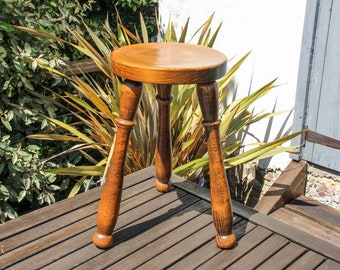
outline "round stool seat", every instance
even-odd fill
[[[112,67],[112,72],[123,78],[146,83],[165,84],[191,84],[206,83],[214,81],[225,75],[227,58],[223,53],[207,47],[181,43],[168,43],[145,43],[125,46],[115,50],[111,53]]]

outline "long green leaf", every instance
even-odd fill
[[[25,138],[40,140],[44,140],[59,141],[75,141],[79,142],[84,141],[76,137],[66,135],[58,134],[31,134],[33,135],[29,135]]]
[[[139,26],[141,26],[143,41],[144,43],[148,43],[149,40],[147,28],[143,17],[141,13],[140,14],[140,21],[141,25]]]
[[[70,44],[70,43],[63,39],[54,35],[50,34],[47,32],[39,30],[26,27],[20,26],[13,26],[13,27],[18,29],[22,31],[24,31],[33,35],[42,37],[51,39],[59,42],[66,43]]]
[[[230,82],[234,77],[236,73],[242,65],[246,59],[247,59],[251,52],[249,52],[246,54],[239,60],[229,69],[228,70],[226,74],[223,78],[219,80],[219,88],[221,89],[225,89]]]
[[[218,34],[222,26],[222,23],[220,23],[220,24],[216,30],[215,31],[208,44],[206,45],[211,48],[212,48],[216,40]]]
[[[50,118],[46,118],[50,121],[61,127],[70,132],[76,136],[78,137],[85,142],[89,143],[93,143],[95,142],[84,134],[80,132],[76,129],[72,127],[72,126],[60,121],[56,119]]]
[[[185,41],[188,29],[190,18],[188,18],[184,27],[181,32],[181,33],[180,37],[178,41],[180,43],[184,43]]]
[[[90,101],[108,118],[112,118],[112,115],[110,110],[105,103],[101,97],[97,95],[97,94],[93,89],[92,87],[91,87],[86,83],[82,80],[79,78],[77,77],[74,79],[84,92]]]
[[[102,166],[75,166],[77,167],[62,168],[45,170],[48,172],[62,175],[77,176],[102,176],[104,171],[104,167]]]
[[[100,40],[96,34],[84,23],[84,25],[88,33],[90,34],[91,38],[94,42],[97,47],[101,52],[103,56],[106,56],[110,54],[111,53],[111,49],[104,43]],[[106,62],[103,63],[107,64]]]
[[[240,100],[239,105],[240,106],[239,111],[242,111],[247,108],[260,98],[266,94],[272,89],[275,87],[274,84],[277,79],[275,79],[273,80],[262,87],[260,89],[249,95]]]
[[[199,38],[198,43],[199,45],[203,45],[204,43],[204,38],[208,31],[214,16],[214,14],[212,14],[204,24]]]
[[[208,157],[201,157],[203,158],[196,159],[183,165],[173,169],[173,173],[178,175],[180,176],[184,176],[190,172],[198,169],[208,165],[209,159]]]
[[[307,131],[307,129],[300,131],[289,135],[264,144],[249,150],[234,157],[229,158],[225,160],[225,167],[228,168],[251,161],[281,145],[282,144],[303,133]]]

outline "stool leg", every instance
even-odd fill
[[[123,84],[120,100],[120,111],[119,116],[117,119],[117,131],[112,159],[110,161],[110,166],[107,174],[106,181],[102,193],[99,206],[97,220],[97,230],[93,236],[93,241],[96,246],[100,248],[107,248],[111,246],[113,242],[113,238],[112,233],[118,217],[121,199],[124,169],[126,154],[129,140],[130,132],[134,125],[133,121],[140,99],[142,91],[142,84],[140,83],[126,80]]]
[[[217,234],[215,239],[217,246],[224,249],[233,247],[236,241],[235,235],[232,232],[232,226],[233,222],[231,201],[230,194],[223,161],[220,138],[219,131],[220,122],[218,119],[218,93],[217,82],[212,83],[202,84],[197,85],[197,92],[202,112],[204,119],[203,123],[208,140],[207,142],[208,146],[210,178],[210,183],[211,205],[213,218]]]
[[[156,189],[161,192],[166,192],[171,189],[171,185],[169,182],[171,176],[172,170],[172,145],[171,141],[170,118],[170,107],[172,99],[171,91],[172,87],[171,85],[157,85],[158,92],[157,99],[159,106],[158,133],[157,147],[156,152],[155,163],[157,180],[156,181]]]

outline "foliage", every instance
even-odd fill
[[[78,50],[52,39],[34,37],[27,33],[16,29],[11,25],[21,25],[39,30],[68,40],[75,41],[69,30],[71,28],[81,35],[85,35],[86,29],[83,22],[91,26],[96,35],[101,36],[105,33],[100,22],[104,21],[107,15],[101,8],[102,1],[86,0],[67,1],[63,0],[22,0],[18,1],[8,0],[2,0],[0,4],[0,120],[0,138],[1,142],[0,155],[0,222],[15,217],[18,213],[35,208],[42,204],[48,204],[57,200],[65,195],[72,184],[69,177],[53,177],[42,169],[51,168],[68,167],[87,163],[83,160],[81,151],[57,155],[72,147],[71,142],[58,143],[54,141],[27,140],[26,136],[43,131],[45,129],[53,130],[60,136],[64,131],[41,115],[53,118],[65,123],[72,122],[72,117],[64,107],[57,106],[50,100],[38,98],[28,92],[46,96],[50,95],[52,90],[61,95],[66,88],[73,92],[72,87],[67,80],[57,76],[51,76],[47,70],[37,68],[37,62],[43,63],[52,68],[65,68],[66,61],[79,59],[85,56]],[[92,181],[87,177],[82,188],[87,189]],[[113,5],[110,10],[113,15],[115,10]],[[150,9],[150,20],[154,10]],[[50,155],[55,158],[49,160]],[[112,14],[111,19],[116,20]]]
[[[35,208],[39,205],[53,203],[56,199],[55,190],[59,191],[66,189],[69,178],[57,179],[53,174],[43,172],[43,166],[53,167],[68,166],[65,160],[54,160],[54,162],[42,162],[42,159],[48,157],[54,151],[63,151],[68,145],[45,144],[40,141],[25,140],[26,136],[38,132],[44,128],[52,128],[49,122],[44,119],[41,113],[55,118],[59,108],[44,100],[33,98],[27,94],[27,89],[45,94],[45,87],[59,85],[63,80],[47,77],[47,72],[41,69],[37,70],[34,62],[29,64],[22,57],[29,57],[36,58],[52,67],[58,67],[64,65],[64,63],[72,53],[60,44],[56,44],[53,40],[33,38],[26,33],[15,29],[10,25],[18,24],[36,28],[46,32],[53,33],[70,38],[69,32],[65,29],[71,24],[80,31],[82,25],[81,18],[90,7],[87,3],[81,4],[77,1],[74,3],[30,0],[20,1],[5,0],[1,2],[0,25],[0,116],[1,120],[0,131],[1,144],[0,149],[0,221],[4,222],[7,218],[14,218],[20,212]],[[80,54],[75,50],[74,52],[79,58]]]
[[[112,12],[109,16],[113,17],[117,14],[122,14],[121,21],[127,29],[135,29],[140,30],[135,26],[139,25],[139,14],[143,14],[143,18],[145,22],[145,26],[151,36],[156,35],[157,33],[157,29],[156,25],[157,25],[156,19],[157,15],[156,12],[158,5],[158,0],[104,0],[97,3],[101,5],[101,10],[105,10],[109,7],[114,5],[117,11],[117,13]],[[112,20],[110,23],[114,21]]]
[[[8,218],[15,218],[17,215],[17,209],[13,208],[16,204],[6,202],[8,201],[16,201],[19,203],[25,199],[29,201],[31,204],[30,208],[45,203],[51,203],[55,202],[55,196],[54,192],[57,190],[61,191],[66,189],[68,185],[69,179],[65,179],[61,184],[56,185],[56,175],[54,174],[43,172],[42,169],[45,164],[40,159],[40,151],[42,150],[40,146],[31,144],[27,146],[25,150],[21,150],[21,144],[16,144],[15,148],[11,146],[10,137],[9,135],[1,137],[0,148],[0,152],[3,161],[0,165],[0,174],[7,173],[7,177],[2,180],[0,184],[0,198],[3,202],[0,207],[1,212],[0,221],[3,222]]]
[[[43,152],[49,155],[49,149],[40,142],[30,142],[28,145],[23,139],[24,134],[31,134],[38,131],[33,126],[38,117],[29,109],[25,109],[24,106],[33,100],[28,97],[22,97],[21,101],[21,105],[10,109],[0,108],[0,116],[2,124],[0,130],[0,222],[4,222],[7,218],[11,218],[15,217],[18,210],[18,204],[21,203],[23,211],[36,208],[38,204],[50,203],[55,201],[54,192],[57,189],[52,189],[50,185],[56,181],[56,176],[45,173],[42,168],[45,164],[41,162],[41,157]],[[52,167],[65,166],[66,162],[59,160],[55,160],[56,163],[48,164]],[[49,107],[47,102],[41,100],[41,104],[45,104],[47,110]],[[62,148],[58,146],[58,151]]]
[[[114,140],[116,128],[115,121],[118,111],[121,81],[110,70],[110,64],[109,55],[111,47],[115,48],[137,42],[144,42],[150,40],[145,25],[141,17],[141,27],[142,37],[129,31],[122,24],[118,25],[117,35],[114,35],[107,24],[105,26],[111,39],[111,44],[105,43],[98,39],[91,29],[87,28],[89,34],[93,39],[96,45],[96,49],[86,42],[83,37],[75,31],[71,31],[72,35],[77,39],[79,46],[37,30],[24,28],[25,31],[52,39],[58,40],[75,47],[92,59],[97,65],[99,70],[107,76],[109,80],[104,85],[100,85],[89,76],[84,80],[75,75],[67,77],[78,91],[77,94],[66,93],[66,97],[60,97],[72,108],[70,112],[89,129],[86,133],[81,133],[72,123],[66,124],[52,118],[48,120],[68,131],[70,135],[55,137],[55,134],[42,134],[32,135],[31,138],[69,140],[79,141],[78,146],[88,149],[95,149],[101,154],[101,159],[95,160],[88,155],[89,162],[93,163],[92,167],[65,168],[52,171],[61,174],[97,175],[105,175],[104,165],[107,161],[112,151],[111,145]],[[237,136],[246,127],[265,118],[272,117],[277,113],[253,114],[249,109],[255,102],[274,88],[274,80],[248,96],[227,105],[223,102],[228,94],[229,84],[236,72],[247,57],[246,55],[233,65],[219,83],[221,107],[220,111],[222,145],[226,169],[255,159],[266,157],[284,151],[291,151],[294,147],[282,147],[281,145],[299,133],[283,137],[268,143],[258,143],[249,150],[239,153],[244,146]],[[201,124],[202,117],[195,92],[194,85],[173,86],[174,97],[171,109],[171,122],[173,153],[174,172],[182,176],[193,179],[202,174],[206,174],[208,169],[207,148],[204,140],[204,131]],[[140,107],[137,112],[136,125],[132,133],[125,168],[125,174],[153,164],[155,152],[157,109],[155,97],[156,91],[154,85],[145,84]],[[213,16],[196,32],[200,35],[198,44],[212,47],[219,28],[215,32],[211,32],[210,26]],[[184,42],[186,38],[187,23],[178,39],[171,23],[164,37],[165,42],[174,41]],[[38,65],[60,76],[65,76],[57,70],[38,62]],[[78,192],[76,187],[71,194]]]

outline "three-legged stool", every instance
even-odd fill
[[[140,99],[142,91],[142,83],[157,83],[159,110],[158,136],[155,165],[157,179],[156,188],[161,192],[168,192],[171,188],[170,180],[172,167],[172,152],[170,128],[170,104],[172,99],[171,90],[173,84],[197,84],[197,92],[204,120],[203,125],[206,131],[208,148],[210,177],[210,189],[212,214],[217,233],[216,238],[217,246],[221,248],[229,248],[233,246],[236,240],[232,230],[232,209],[230,195],[221,150],[219,130],[220,122],[218,118],[218,92],[216,80],[224,75],[226,71],[226,59],[225,55],[213,49],[202,46],[179,43],[143,43],[124,47],[114,50],[111,55],[113,73],[125,79],[122,86],[120,101],[120,112],[117,121],[117,131],[113,154],[100,201],[97,220],[97,230],[93,236],[93,243],[100,248],[108,248],[113,242],[112,234],[118,217],[121,200],[124,166],[130,133],[134,125],[134,118]]]

